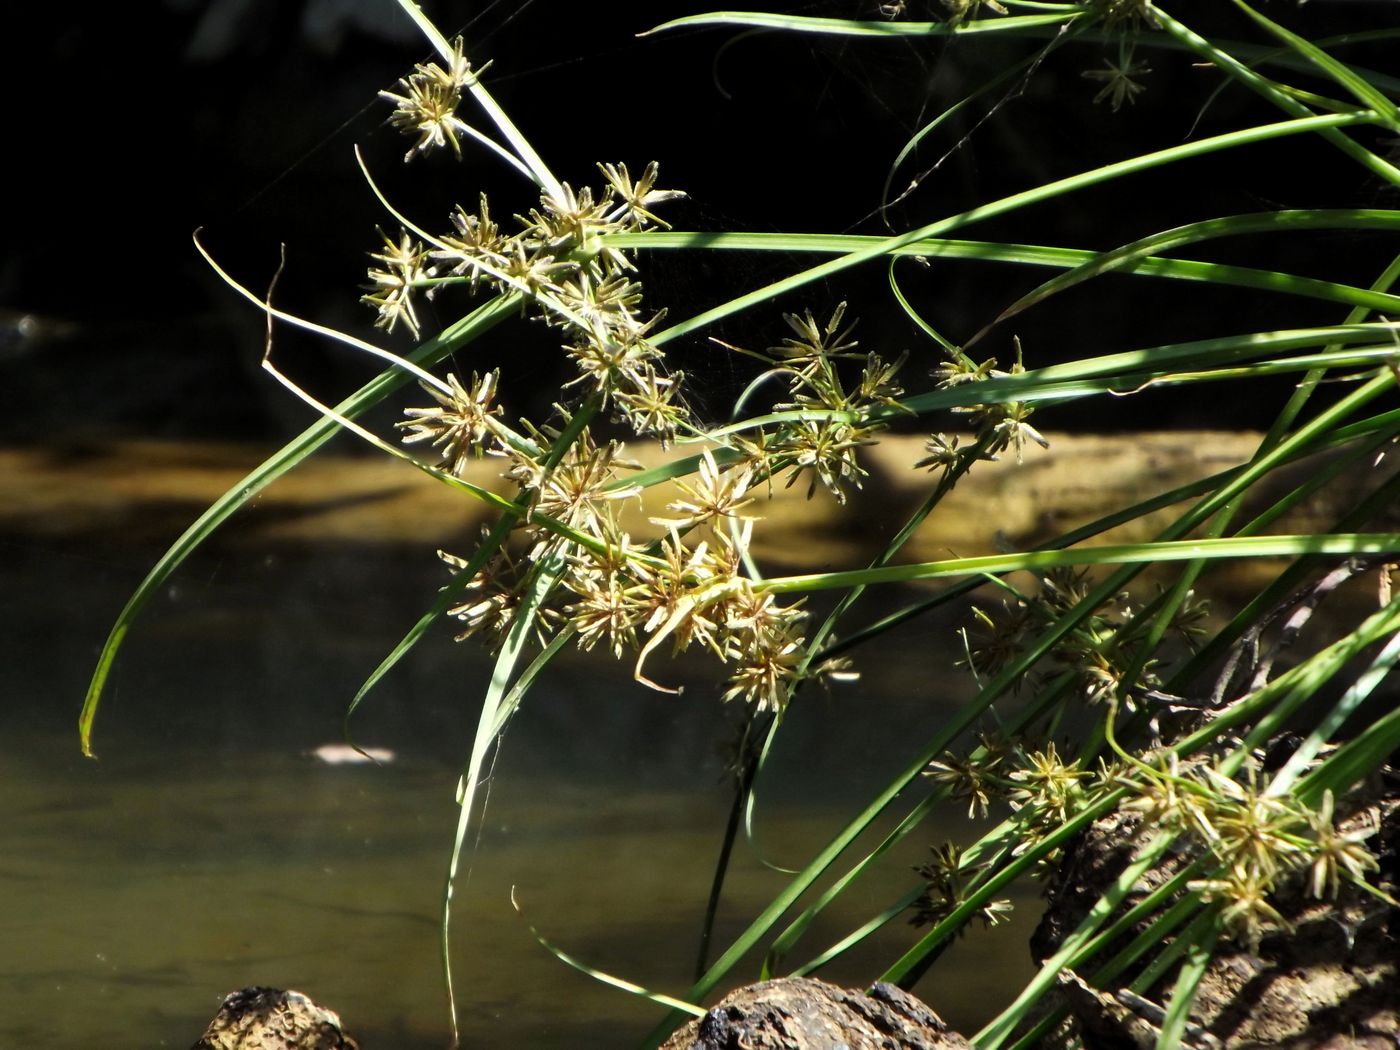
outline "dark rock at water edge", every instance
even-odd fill
[[[358,1043],[343,1030],[337,1014],[318,1005],[302,993],[265,987],[249,987],[233,993],[226,997],[217,1014],[192,1050],[360,1050]]]
[[[867,993],[843,989],[817,979],[787,978],[758,983],[734,991],[702,1017],[675,1032],[661,1050],[839,1050],[971,1050],[967,1040],[947,1028],[940,1018],[921,1001],[889,984],[877,984]]]

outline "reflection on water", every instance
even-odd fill
[[[73,721],[99,644],[118,608],[176,527],[227,481],[228,463],[193,449],[181,486],[125,460],[80,483],[65,462],[15,464],[0,532],[9,614],[0,641],[4,704],[0,711],[0,903],[0,1047],[188,1046],[230,989],[255,983],[299,988],[336,1010],[369,1047],[442,1047],[449,1032],[439,969],[438,906],[456,812],[452,796],[490,666],[476,647],[452,645],[444,629],[392,674],[356,718],[357,739],[396,753],[387,766],[325,765],[311,752],[336,739],[347,698],[428,603],[444,572],[426,549],[402,545],[405,523],[427,523],[420,489],[405,496],[403,472],[379,482],[380,463],[341,463],[342,484],[267,499],[180,574],[133,633],[98,726],[99,764],[79,759]],[[488,819],[456,897],[453,947],[468,1045],[580,1048],[630,1045],[656,1021],[658,1010],[567,969],[537,944],[507,901],[513,885],[530,923],[566,951],[592,965],[673,995],[687,988],[709,880],[729,802],[723,770],[735,712],[720,705],[713,665],[703,660],[665,667],[666,681],[689,687],[682,698],[645,691],[608,658],[568,653],[541,680],[510,727],[493,771]],[[898,771],[969,688],[956,671],[953,609],[935,621],[912,624],[861,653],[858,685],[806,694],[791,713],[760,791],[758,844],[767,861],[798,867]],[[914,989],[965,1031],[986,1020],[1031,971],[1024,943],[1035,920],[1036,900],[1021,898],[1011,925],[961,941]],[[818,922],[791,962],[819,952],[904,892],[931,839],[968,833],[960,815],[947,814]],[[741,848],[726,893],[716,944],[727,944],[785,881]],[[859,985],[902,952],[915,934],[898,921],[825,975]],[[819,543],[810,517],[791,533],[810,560],[858,564],[873,528],[832,527]],[[952,525],[961,555],[987,548],[992,520]],[[349,505],[357,533],[311,543],[316,516],[342,530]],[[433,530],[463,535],[455,501],[433,518]],[[327,506],[351,475],[365,483],[362,497]]]

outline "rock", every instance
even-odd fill
[[[751,984],[728,995],[702,1018],[694,1020],[672,1035],[661,1050],[888,1050],[970,1050],[970,1045],[962,1036],[950,1031],[940,1018],[921,1001],[889,984],[877,984],[867,993],[842,989],[826,982],[804,978],[786,978]]]
[[[192,1050],[359,1050],[359,1044],[343,1031],[338,1015],[319,1006],[302,993],[263,987],[244,988],[227,996],[215,1017]]]

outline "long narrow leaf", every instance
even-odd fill
[[[1213,44],[1159,8],[1154,8],[1154,16],[1161,27],[1183,44],[1220,68],[1230,76],[1271,101],[1280,109],[1302,119],[1311,112],[1306,106],[1280,91],[1264,78],[1217,45]],[[1316,127],[1317,133],[1374,174],[1395,185],[1400,185],[1400,170],[1344,133],[1341,124]],[[1378,113],[1368,119],[1381,119]]]
[[[1235,4],[1260,26],[1279,39],[1287,46],[1305,58],[1353,96],[1361,105],[1372,109],[1384,116],[1394,128],[1400,121],[1400,112],[1388,97],[1343,63],[1335,59],[1318,46],[1264,16],[1242,0],[1234,0]]]
[[[498,655],[492,677],[485,695],[469,759],[458,786],[457,798],[459,813],[445,881],[441,917],[441,945],[442,963],[454,1040],[459,1034],[458,1010],[451,958],[451,908],[461,856],[476,807],[476,796],[488,751],[499,741],[502,727],[519,701],[519,693],[508,693],[514,669],[536,629],[535,618],[542,603],[555,586],[563,569],[563,561],[555,555],[539,564],[532,574],[509,631]]]
[[[650,1001],[662,1006],[696,1017],[704,1017],[707,1011],[691,1003],[648,990],[641,986],[601,971],[573,957],[547,940],[535,927],[526,921],[527,928],[538,943],[557,959],[581,973],[630,994]],[[521,918],[525,919],[523,909],[519,903],[514,888],[511,890],[511,903]]]
[[[264,488],[294,468],[335,436],[341,428],[332,420],[322,418],[252,470],[207,509],[166,551],[132,594],[118,616],[98,658],[79,719],[80,741],[84,755],[93,757],[92,732],[103,691],[125,637],[147,603],[173,575],[183,562],[238,510]],[[421,367],[428,367],[485,333],[518,310],[518,299],[510,295],[488,302],[419,347],[407,360]],[[410,381],[410,375],[396,368],[385,371],[336,406],[337,412],[354,419]]]
[[[937,221],[771,283],[695,315],[655,335],[651,341],[657,346],[811,283],[828,278],[917,241],[950,233],[956,229],[1132,174],[1225,150],[1295,135],[1322,132],[1375,121],[1373,115],[1366,113],[1315,115],[1231,132],[1124,160],[1020,192]]]
[[[720,11],[681,17],[659,25],[639,35],[648,35],[674,29],[706,27],[738,27],[789,31],[817,35],[849,36],[895,39],[914,37],[965,36],[992,33],[1018,33],[1036,27],[1067,24],[1084,15],[1085,11],[1067,8],[1061,11],[1046,14],[971,20],[955,24],[947,22],[864,21],[748,11]]]
[[[755,590],[777,593],[797,593],[882,583],[903,583],[924,579],[1026,570],[1040,571],[1063,566],[1152,563],[1190,560],[1198,558],[1279,557],[1309,554],[1358,555],[1400,553],[1400,533],[1352,534],[1336,535],[1308,535],[1220,538],[1051,550],[1047,549],[1005,555],[999,554],[906,565],[771,578],[755,584]]]
[[[1188,940],[1190,945],[1174,986],[1155,1050],[1179,1050],[1188,1025],[1190,1012],[1200,985],[1209,965],[1219,933],[1218,926],[1211,923],[1198,940]]]
[[[1068,272],[1053,278],[1023,296],[1000,313],[993,324],[999,323],[1050,297],[1087,280],[1112,271],[1142,272],[1134,266],[1136,262],[1184,245],[1221,237],[1273,232],[1290,232],[1302,229],[1365,229],[1400,228],[1400,212],[1380,209],[1291,210],[1224,217],[1190,224],[1151,235],[1088,259]]]

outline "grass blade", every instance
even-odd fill
[[[645,36],[673,29],[708,27],[737,27],[795,32],[815,35],[852,36],[879,39],[901,39],[913,37],[963,36],[1003,32],[1016,33],[1048,25],[1063,26],[1083,16],[1085,11],[1067,8],[1063,11],[1044,14],[972,20],[959,23],[939,22],[866,21],[748,11],[720,11],[681,17],[659,25],[639,35]]]
[[[302,462],[341,431],[337,422],[322,418],[256,467],[218,499],[172,544],[129,598],[117,618],[99,656],[78,721],[82,754],[93,759],[92,732],[103,692],[117,656],[129,630],[151,598],[158,592],[188,557],[257,493]],[[420,367],[428,367],[477,338],[518,311],[518,299],[508,296],[488,302],[419,347],[407,359]],[[407,374],[396,368],[385,371],[336,406],[337,412],[353,419],[410,381]]]
[[[659,1005],[696,1017],[704,1017],[708,1011],[691,1003],[661,994],[649,991],[643,987],[593,968],[566,953],[546,939],[537,929],[526,920],[527,928],[537,942],[557,959],[574,969],[590,977],[635,996],[646,999]],[[521,919],[525,920],[524,913],[512,886],[511,903]]]
[[[1400,112],[1388,97],[1345,64],[1333,58],[1319,46],[1301,37],[1256,11],[1242,0],[1234,0],[1236,6],[1246,13],[1254,22],[1279,39],[1289,48],[1305,58],[1353,96],[1360,104],[1373,110],[1384,117],[1395,128],[1400,131]]]
[[[1139,564],[1221,558],[1294,556],[1306,554],[1354,555],[1400,553],[1400,533],[1352,533],[1336,535],[1289,535],[1213,538],[1145,543],[1108,545],[1091,548],[1047,549],[1011,554],[999,554],[905,565],[771,578],[755,584],[754,590],[787,594],[882,583],[902,583],[923,579],[1020,571],[1042,571],[1057,567],[1108,564]]]

